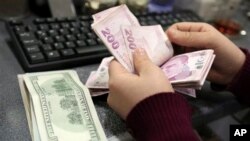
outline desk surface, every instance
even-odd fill
[[[0,89],[0,141],[27,141],[31,140],[28,128],[24,107],[21,96],[18,84],[17,78],[17,74],[23,74],[24,72],[11,50],[8,41],[10,37],[7,31],[3,22],[0,22]],[[202,90],[198,92],[197,99],[189,98],[188,99],[191,105],[196,109],[193,118],[193,122],[194,126],[199,126],[199,125],[210,121],[220,117],[237,111],[243,108],[235,99],[233,95],[227,92],[217,93],[211,90],[207,81]],[[126,131],[124,123],[106,104],[105,100],[94,99],[94,103],[100,120],[105,131],[107,137],[118,136]],[[232,40],[239,46],[245,47],[250,46],[250,21],[244,21],[245,29],[248,33],[248,36],[236,37]],[[88,76],[92,70],[96,70],[99,64],[94,64],[85,66],[74,68],[77,72],[83,83],[85,83]]]

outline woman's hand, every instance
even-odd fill
[[[174,92],[172,86],[163,72],[160,68],[153,64],[147,55],[144,49],[138,47],[133,54],[133,58],[136,70],[136,74],[129,73],[121,64],[116,61],[111,61],[109,68],[109,88],[110,92],[108,96],[108,103],[112,109],[120,115],[124,119],[125,119],[134,106],[144,99],[148,97],[156,94],[162,92]]]
[[[245,61],[245,56],[243,52],[233,43],[229,39],[223,35],[213,27],[211,25],[204,23],[194,23],[185,22],[181,23],[178,23],[171,26],[166,32],[171,42],[183,46],[188,50],[193,48],[198,49],[214,49],[216,57],[213,65],[210,71],[208,76],[208,80],[215,83],[225,85],[229,84],[242,67]]]

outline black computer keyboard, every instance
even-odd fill
[[[104,57],[111,55],[103,44],[100,38],[98,38],[91,28],[92,18],[89,16],[80,16],[75,18],[40,18],[25,20],[17,21],[13,20],[6,23],[6,25],[11,35],[13,44],[12,50],[15,54],[17,58],[26,72],[37,71],[51,70],[58,69],[62,69],[89,64],[97,63]],[[150,25],[161,24],[165,28],[173,24],[178,22],[189,21],[196,22],[201,20],[197,15],[190,11],[177,11],[170,13],[147,13],[149,12],[134,13],[142,25]]]

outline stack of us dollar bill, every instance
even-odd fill
[[[138,20],[127,7],[126,5],[120,5],[100,12],[93,15],[94,23],[92,24],[92,28],[114,57],[104,58],[97,71],[92,71],[85,85],[90,89],[92,96],[97,96],[108,92],[108,64],[114,58],[120,62],[129,72],[133,73],[135,72],[132,55],[134,49],[139,47],[145,49],[152,62],[161,68],[174,87],[176,91],[195,97],[195,89],[200,89],[203,85],[215,57],[213,50],[204,50],[183,54],[177,56],[173,56],[174,53],[173,48],[168,38],[160,25],[142,26],[139,24]]]
[[[30,73],[18,75],[18,79],[22,97],[26,113],[29,128],[32,140],[35,141],[106,141],[106,137],[103,130],[99,120],[92,100],[89,92],[88,88],[81,83],[76,72],[72,70],[68,70],[66,71],[43,72],[41,73]]]

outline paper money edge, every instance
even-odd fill
[[[91,117],[94,125],[97,130],[95,131],[99,131],[96,133],[99,134],[101,140],[106,141],[106,136],[100,122],[97,114],[92,100],[90,95],[89,91],[86,86],[83,85],[78,76],[76,71],[72,70],[64,70],[66,71],[62,71],[44,72],[32,73],[28,73],[24,75],[24,80],[27,79],[25,83],[31,83],[29,84],[31,85],[27,84],[26,85],[35,91],[33,87],[32,86],[31,87],[32,83],[29,79],[29,77],[35,76],[48,75],[57,74],[68,73],[68,74],[71,78],[73,82],[75,82],[78,87],[80,87],[86,95],[82,96],[86,98],[86,103],[89,107],[89,111],[92,116]],[[92,103],[90,101],[91,99]],[[78,79],[73,79],[76,78]],[[93,109],[95,110],[90,110]]]
[[[21,94],[23,102],[24,107],[25,109],[26,117],[28,124],[29,129],[32,140],[34,141],[34,138],[32,133],[33,131],[31,125],[32,127],[31,122],[32,122],[31,119],[31,113],[27,112],[30,110],[30,103],[28,102],[29,100],[27,95],[28,95],[25,89],[25,85],[24,78],[23,79],[24,74],[19,74],[17,75],[19,86],[19,87]]]

